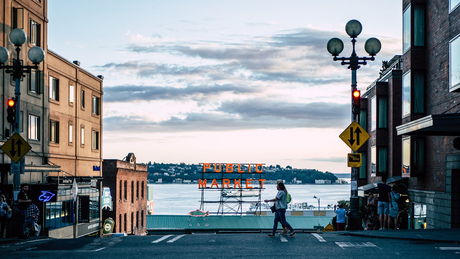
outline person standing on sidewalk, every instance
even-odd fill
[[[0,225],[1,223],[0,232],[0,236],[1,238],[5,238],[6,237],[7,225],[8,216],[7,215],[9,209],[10,211],[10,208],[7,202],[6,203],[6,198],[2,193],[0,196]]]
[[[392,191],[390,193],[390,209],[389,209],[390,223],[393,223],[393,228],[395,229],[399,229],[398,225],[397,218],[399,211],[398,200],[400,196],[401,195],[397,192],[397,188],[396,185],[392,185],[391,188]]]
[[[19,232],[19,237],[22,238],[27,238],[26,233],[26,211],[31,203],[32,203],[32,200],[28,197],[29,185],[27,184],[23,184],[20,192],[18,195],[18,207],[20,210],[20,224],[22,228],[20,234]]]
[[[346,220],[346,212],[344,208],[343,209],[343,204],[339,204],[338,207],[340,208],[336,209],[337,205],[334,205],[334,211],[337,215],[336,224],[336,231],[343,231],[345,230]]]
[[[389,222],[389,200],[391,188],[386,184],[387,178],[386,176],[382,176],[382,183],[379,183],[377,186],[379,194],[378,201],[378,210],[380,226],[380,230],[385,230],[388,228]]]
[[[278,192],[275,198],[269,200],[265,200],[265,202],[275,202],[275,207],[276,209],[273,230],[272,228],[272,233],[267,236],[272,237],[274,237],[277,229],[278,223],[278,221],[280,221],[282,225],[288,228],[290,232],[290,237],[294,236],[295,232],[291,226],[286,220],[285,213],[286,213],[287,203],[286,196],[287,198],[287,192],[284,183],[280,182],[277,184],[277,188]]]

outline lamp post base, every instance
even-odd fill
[[[359,198],[357,197],[352,197],[350,201],[350,210],[348,214],[348,221],[347,230],[363,230],[362,223],[362,214],[359,210]]]

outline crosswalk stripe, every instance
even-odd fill
[[[173,235],[168,235],[164,236],[156,240],[151,242],[152,243],[158,243],[172,236]]]
[[[326,240],[318,234],[314,233],[312,233],[313,236],[318,239],[319,242],[326,242]]]
[[[376,245],[370,242],[335,242],[338,246],[342,248],[357,247],[361,248],[362,247],[377,247]]]
[[[182,235],[176,236],[176,237],[166,242],[168,243],[172,243],[176,241],[186,235],[184,234]]]
[[[282,235],[280,235],[280,238],[281,242],[288,242],[288,240]]]
[[[452,250],[450,251],[456,250],[460,250],[460,247],[437,247],[437,249],[442,250]]]

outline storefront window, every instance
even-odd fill
[[[46,211],[45,215],[46,221],[46,228],[52,229],[59,228],[67,226],[74,224],[74,211],[73,200],[69,200],[71,201],[51,202],[46,203]]]
[[[413,226],[414,229],[426,229],[426,213],[427,209],[425,204],[414,203],[413,206],[413,213],[414,217]]]

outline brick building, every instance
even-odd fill
[[[104,185],[110,188],[112,196],[113,204],[112,211],[104,210],[103,215],[104,220],[111,216],[115,223],[113,231],[117,233],[124,233],[138,235],[143,235],[147,234],[146,227],[147,203],[147,175],[148,177],[147,165],[136,163],[136,158],[133,153],[129,153],[123,161],[117,160],[111,160],[105,159],[103,162],[103,171]]]
[[[378,182],[383,174],[398,181],[405,179],[408,192],[409,228],[460,228],[460,64],[460,0],[435,1],[421,0],[403,0],[403,54],[401,58],[402,66],[392,68],[383,75],[400,81],[400,88],[391,85],[391,80],[380,79],[370,86],[365,95],[368,99],[369,129],[372,137],[367,146],[370,157],[364,170],[368,184]],[[361,185],[365,190],[370,185]]]

